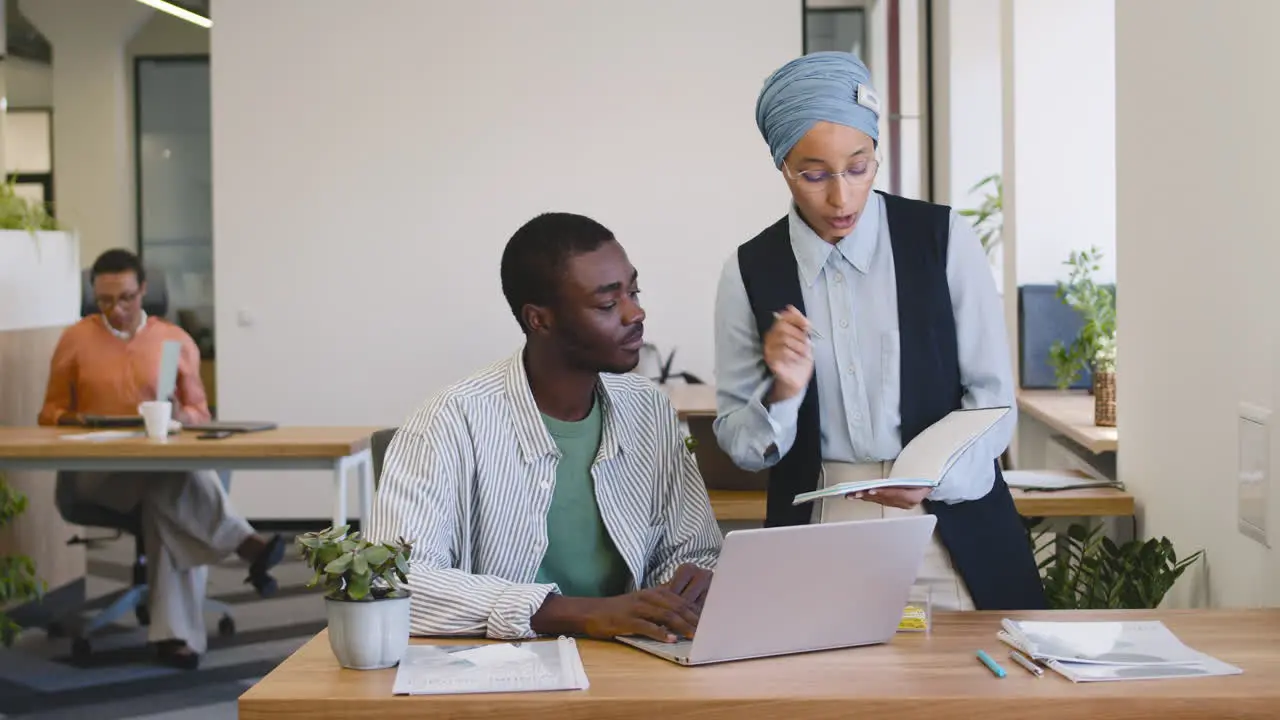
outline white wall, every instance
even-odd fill
[[[959,208],[976,208],[991,189],[987,187],[974,193],[970,190],[983,178],[1002,171],[1003,141],[1001,43],[1001,0],[933,0],[933,30],[934,196],[933,201]],[[997,287],[1004,291],[1003,252],[998,248],[990,256]]]
[[[385,0],[358,14],[343,0],[312,0],[304,14],[283,3],[222,3],[216,6],[211,40],[219,411],[226,418],[268,418],[291,424],[384,425],[398,423],[437,389],[516,349],[522,339],[501,295],[498,271],[502,247],[518,226],[543,210],[589,213],[615,231],[640,271],[649,337],[663,348],[678,346],[677,366],[711,378],[714,281],[729,252],[785,212],[788,197],[754,125],[754,101],[765,77],[801,51],[801,4],[793,0],[653,0],[641,4],[562,0],[449,3]],[[245,473],[232,485],[237,504],[252,517],[326,517],[331,503],[323,475],[248,479]],[[377,38],[363,53],[341,51],[351,37]]]
[[[1012,45],[1003,47],[1003,61],[1012,69],[1011,83],[1004,91],[1010,93],[1017,122],[1004,124],[1004,172],[1006,184],[1006,215],[1016,215],[1016,253],[1006,245],[1005,263],[1015,272],[1014,284],[1053,283],[1066,277],[1065,263],[1071,251],[1098,246],[1104,255],[1099,280],[1108,282],[1115,279],[1116,234],[1115,229],[1115,0],[1003,0],[1003,22],[1011,22]],[[1008,292],[1011,303],[1017,295]]]
[[[1280,256],[1275,240],[1274,170],[1280,163],[1280,139],[1273,130],[1280,103],[1269,91],[1280,56],[1272,31],[1280,24],[1280,3],[1216,3],[1211,14],[1193,0],[1141,2],[1117,2],[1117,217],[1119,285],[1118,428],[1123,440],[1118,472],[1140,500],[1143,535],[1169,536],[1183,554],[1206,548],[1209,564],[1176,589],[1169,602],[1238,606],[1280,604],[1280,564],[1277,553],[1239,535],[1236,528],[1237,404],[1242,401],[1275,409],[1280,367],[1276,351]],[[1276,544],[1277,492],[1270,492],[1271,543]],[[1271,477],[1277,476],[1277,453],[1271,449]]]

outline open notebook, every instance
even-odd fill
[[[910,441],[895,460],[887,479],[842,483],[825,488],[795,495],[793,506],[828,497],[835,497],[883,487],[935,487],[960,456],[1010,411],[1009,407],[986,408],[956,410],[926,429]]]

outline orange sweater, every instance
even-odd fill
[[[199,376],[199,350],[192,338],[181,328],[160,318],[148,317],[142,330],[129,340],[122,340],[107,329],[101,315],[95,314],[84,318],[64,331],[55,350],[44,404],[37,421],[42,425],[55,425],[60,417],[68,412],[107,415],[136,415],[139,403],[155,399],[157,376],[164,341],[175,340],[181,343],[178,376],[173,400],[175,419],[186,423],[207,422],[210,418],[206,394]]]

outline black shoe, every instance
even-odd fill
[[[274,534],[268,541],[265,547],[252,562],[249,569],[249,575],[245,581],[253,586],[260,596],[266,598],[274,595],[278,589],[278,582],[267,572],[283,560],[285,548],[284,538],[279,534]]]
[[[196,653],[182,640],[167,640],[156,643],[157,659],[161,664],[184,670],[197,670],[200,663],[200,655]]]

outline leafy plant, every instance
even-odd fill
[[[363,538],[359,532],[349,533],[349,524],[317,532],[301,534],[296,540],[304,560],[315,573],[306,586],[312,588],[322,584],[326,590],[326,597],[339,600],[368,601],[407,595],[407,577],[412,546],[402,538],[393,543],[374,543]]]
[[[1046,530],[1037,533],[1032,540],[1037,557],[1046,551],[1053,551],[1038,564],[1050,609],[1155,609],[1180,576],[1204,554],[1201,550],[1179,561],[1171,541],[1166,537],[1129,541],[1120,546],[1101,533],[1102,525],[1088,529],[1080,524],[1071,524],[1059,546],[1059,536]]]
[[[45,583],[37,578],[33,560],[27,556],[0,556],[0,608],[41,597],[46,589]],[[0,473],[0,528],[7,526],[27,508],[27,497],[11,487]],[[0,612],[0,641],[6,646],[11,646],[21,629],[7,614]]]
[[[969,192],[975,192],[989,185],[995,190],[986,194],[978,208],[960,210],[959,215],[971,218],[981,243],[989,257],[1001,241],[1003,220],[1002,215],[1003,195],[1002,178],[998,173],[984,178],[971,188]]]
[[[1067,281],[1059,281],[1057,295],[1063,302],[1080,313],[1084,321],[1076,338],[1068,346],[1059,340],[1051,346],[1049,361],[1054,370],[1058,387],[1064,390],[1076,381],[1087,368],[1092,372],[1115,372],[1116,328],[1115,296],[1111,289],[1097,284],[1092,277],[1100,270],[1101,251],[1096,247],[1086,251],[1072,251],[1064,264],[1071,267]]]
[[[26,230],[32,233],[40,231],[61,229],[58,222],[49,212],[49,204],[30,200],[19,195],[16,190],[16,176],[12,176],[7,182],[0,184],[0,229],[15,230]]]

